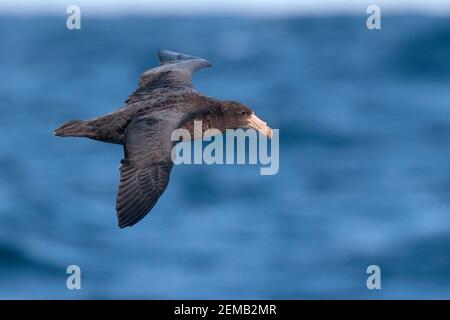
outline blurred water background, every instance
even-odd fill
[[[383,17],[381,31],[371,31],[366,28],[366,16],[292,17],[145,17],[83,18],[81,31],[70,31],[65,28],[66,16],[2,16],[0,25],[0,298],[299,298],[450,298],[450,88],[450,18],[413,15]],[[273,176],[259,176],[259,166],[198,165],[175,167],[168,188],[150,215],[135,226],[121,231],[116,222],[115,201],[122,147],[83,139],[61,139],[53,136],[53,130],[65,120],[90,118],[117,109],[135,87],[141,72],[157,64],[156,49],[165,48],[200,56],[212,62],[213,68],[198,72],[193,79],[197,90],[213,97],[242,101],[250,106],[274,128],[280,128],[280,172]],[[82,290],[66,290],[66,266],[77,263],[82,269]],[[366,268],[373,263],[382,269],[382,291],[369,291],[366,287]]]

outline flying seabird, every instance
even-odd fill
[[[125,102],[124,106],[108,114],[89,120],[75,120],[67,122],[55,130],[55,135],[63,137],[85,137],[100,141],[124,145],[124,157],[121,161],[120,172],[120,180],[116,202],[119,228],[132,226],[142,219],[153,207],[168,185],[170,173],[173,165],[171,151],[176,142],[171,141],[171,135],[174,129],[183,128],[188,130],[193,137],[193,120],[202,120],[202,130],[215,128],[223,132],[227,129],[253,128],[270,137],[272,132],[265,122],[258,118],[249,107],[239,102],[218,100],[201,94],[195,91],[192,84],[192,74],[197,70],[212,66],[209,62],[201,58],[166,50],[159,49],[158,54],[160,66],[147,70],[141,75],[138,87]]]

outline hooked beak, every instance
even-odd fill
[[[248,120],[248,126],[260,132],[266,136],[267,137],[271,138],[272,136],[272,129],[268,126],[266,125],[268,124],[259,118],[254,114],[252,114]]]

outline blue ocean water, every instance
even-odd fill
[[[370,31],[365,27],[365,17],[240,18],[236,17],[142,17],[82,19],[82,30],[70,31],[65,28],[65,17],[1,17],[0,29],[0,298],[180,298],[388,298],[450,298],[450,20],[446,17],[401,16],[383,17],[382,30]],[[169,186],[150,215],[135,226],[121,231],[116,223],[115,201],[122,147],[83,139],[61,139],[53,136],[53,130],[65,120],[91,118],[119,108],[136,85],[140,72],[157,64],[155,52],[160,47],[201,56],[212,62],[213,68],[198,72],[193,80],[198,91],[216,98],[243,101],[274,128],[280,128],[280,173],[261,177],[258,166],[191,165],[174,168]],[[66,266],[78,264],[82,272],[82,290],[66,289]],[[373,263],[381,267],[382,290],[368,290],[366,268]]]

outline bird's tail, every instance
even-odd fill
[[[73,120],[65,123],[59,127],[55,131],[55,135],[62,137],[92,137],[94,133],[94,129],[91,124],[91,121],[87,120],[86,121],[82,120]]]

